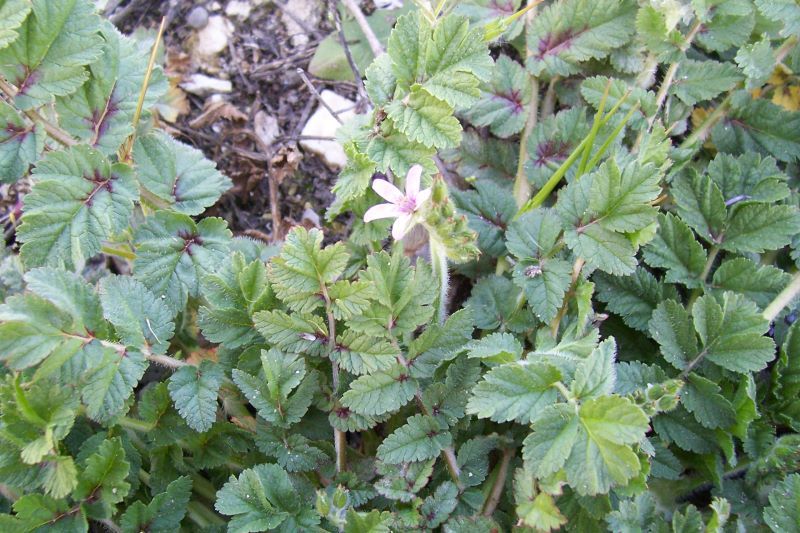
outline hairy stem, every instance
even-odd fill
[[[765,309],[762,315],[767,321],[772,322],[780,313],[783,309],[791,304],[800,294],[800,271],[795,273],[791,281],[775,298]]]
[[[70,134],[56,125],[48,121],[35,110],[23,111],[27,117],[35,123],[41,123],[49,136],[64,146],[68,147],[77,145],[79,143]],[[3,79],[0,77],[0,90],[10,98],[14,98],[17,94],[17,90]]]
[[[525,172],[525,163],[527,159],[527,143],[530,134],[535,127],[538,120],[539,90],[540,90],[538,78],[532,75],[528,77],[531,88],[531,97],[528,107],[528,116],[520,139],[520,143],[518,161],[513,190],[513,194],[518,207],[522,206],[527,202],[531,195],[532,189]],[[536,16],[537,7],[533,7],[525,14],[525,27],[526,39],[528,28]],[[526,46],[526,56],[530,57],[532,53],[531,49]]]
[[[328,341],[327,345],[328,353],[332,368],[332,386],[334,395],[338,395],[338,391],[340,382],[339,375],[339,366],[332,356],[336,346],[336,327],[331,300],[324,282],[320,279],[320,285],[325,303],[328,328]],[[334,444],[336,455],[336,471],[337,473],[346,471],[346,465],[347,445],[345,432],[333,427],[334,433]]]
[[[483,506],[482,515],[489,517],[493,515],[499,503],[502,496],[509,470],[510,463],[515,454],[515,449],[510,448],[504,450],[498,469],[498,473],[494,480],[491,491]]]
[[[439,284],[439,297],[438,318],[439,324],[444,324],[447,317],[447,298],[449,291],[449,275],[447,257],[445,247],[435,238],[431,236],[429,244],[431,264]]]

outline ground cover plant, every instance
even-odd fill
[[[800,6],[791,0],[555,0],[538,3],[419,1],[401,16],[362,76],[369,107],[338,131],[349,160],[338,179],[327,218],[352,224],[347,241],[328,242],[324,230],[293,228],[279,247],[234,236],[222,219],[202,215],[232,184],[201,153],[154,127],[153,113],[167,90],[155,38],[127,38],[96,14],[90,0],[0,0],[0,178],[7,183],[31,183],[0,269],[0,530],[5,531],[459,531],[800,531],[800,328],[797,324],[800,254],[798,159],[800,155]]]

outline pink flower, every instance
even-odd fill
[[[372,186],[376,193],[389,202],[372,206],[364,215],[365,222],[386,218],[396,218],[392,228],[392,235],[395,240],[400,240],[413,225],[414,215],[418,210],[431,196],[431,189],[420,190],[420,181],[423,168],[419,165],[415,165],[410,168],[406,176],[405,194],[387,180],[378,179],[373,181]]]

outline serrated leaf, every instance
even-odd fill
[[[126,345],[141,350],[148,350],[152,353],[165,354],[174,331],[174,325],[171,312],[163,300],[157,298],[140,281],[128,276],[109,276],[100,281],[99,290],[105,318],[113,324],[117,333]]]
[[[13,508],[19,521],[13,524],[21,531],[31,531],[35,530],[50,531],[84,532],[88,530],[88,522],[84,512],[69,513],[70,507],[69,502],[63,499],[57,500],[41,494],[27,494],[14,502]],[[47,529],[41,524],[51,525],[53,529]],[[6,526],[1,521],[0,526]]]
[[[119,33],[111,23],[105,21],[100,28],[104,41],[100,58],[89,66],[89,79],[74,92],[66,96],[60,95],[55,99],[60,124],[66,131],[107,155],[113,155],[133,130],[132,123],[141,89],[147,72],[148,58],[139,51],[135,42]],[[167,92],[167,81],[160,69],[156,67],[147,88],[144,112]]]
[[[455,509],[458,503],[459,490],[454,483],[448,481],[443,483],[435,490],[433,494],[427,497],[423,502],[420,510],[424,518],[425,527],[432,529],[437,527],[443,523],[451,514]]]
[[[683,306],[673,299],[669,299],[660,303],[653,313],[649,325],[649,332],[653,339],[660,345],[662,354],[666,360],[676,368],[683,369],[697,354],[699,350],[696,336],[688,313]]]
[[[243,254],[234,252],[215,273],[201,278],[201,292],[206,301],[206,305],[200,307],[198,314],[198,324],[201,328],[204,337],[213,342],[220,343],[229,348],[237,348],[257,341],[258,335],[255,330],[254,317],[258,312],[272,307],[275,303],[274,295],[267,278],[267,269],[263,261],[257,259],[248,263]]]
[[[486,88],[481,94],[480,100],[469,108],[466,114],[467,119],[477,126],[489,126],[493,134],[505,138],[515,134],[522,130],[527,119],[527,110],[531,96],[530,85],[527,81],[527,73],[519,63],[502,54],[496,61],[491,80]]]
[[[307,471],[314,470],[329,459],[321,449],[311,445],[310,440],[300,434],[284,434],[277,430],[259,425],[255,439],[256,445],[260,451],[276,459],[280,466],[290,472]]]
[[[51,102],[53,97],[66,95],[76,90],[87,78],[85,66],[97,59],[101,54],[103,41],[99,32],[101,19],[94,13],[94,5],[87,0],[70,0],[63,2],[52,2],[48,0],[32,0],[32,12],[17,31],[19,37],[7,47],[0,50],[0,74],[16,86],[19,90],[14,103],[22,109],[28,109]]]
[[[773,21],[784,24],[780,34],[784,36],[796,35],[800,34],[800,7],[792,0],[755,0],[755,4],[764,16]]]
[[[774,52],[771,46],[769,39],[766,38],[758,42],[741,46],[736,55],[735,60],[738,66],[747,77],[747,87],[751,89],[762,86],[768,79],[772,72],[774,64]]]
[[[170,205],[175,211],[189,215],[198,215],[216,202],[223,193],[231,187],[232,183],[230,179],[219,172],[213,162],[205,158],[202,152],[175,140],[162,131],[154,131],[148,135],[137,137],[134,149],[134,159],[137,169],[137,179],[148,190]]]
[[[613,392],[616,382],[616,371],[615,366],[617,346],[612,336],[600,343],[589,356],[578,364],[570,389],[576,398],[583,400],[609,395]]]
[[[526,469],[534,473],[538,478],[543,479],[559,471],[564,465],[578,436],[578,418],[574,410],[564,403],[559,403],[548,407],[537,414],[532,424],[533,431],[525,439],[523,445],[523,457]]]
[[[169,483],[165,491],[154,496],[150,502],[146,505],[138,501],[129,506],[120,519],[120,525],[124,532],[135,532],[146,531],[150,533],[168,533],[177,530],[186,513],[192,489],[192,480],[187,476],[182,476]]]
[[[391,131],[374,137],[369,142],[366,148],[366,152],[370,159],[374,161],[379,171],[386,172],[390,170],[396,174],[401,176],[405,175],[412,166],[428,160],[435,153],[435,149],[427,147],[421,143],[410,141],[407,136],[387,126],[390,121],[386,121],[387,127]]]
[[[770,265],[760,265],[744,257],[723,261],[714,273],[713,280],[711,285],[713,289],[721,291],[732,291],[742,294],[764,309],[790,281],[790,276],[785,272]]]
[[[565,76],[576,73],[581,63],[591,59],[601,59],[608,56],[611,51],[624,45],[634,31],[635,3],[624,0],[566,0],[547,7],[539,12],[528,29],[527,42],[533,53],[527,60],[527,69],[534,75],[552,77],[556,75]]]
[[[224,373],[222,367],[208,360],[203,360],[198,367],[188,366],[181,367],[170,377],[168,389],[178,411],[192,429],[199,432],[204,432],[210,429],[216,418],[217,402],[217,394],[224,377]]]
[[[1,0],[0,5],[0,34],[0,49],[4,48],[10,43],[18,37],[18,30],[30,12],[32,7],[31,0]]]
[[[456,147],[460,143],[462,127],[453,114],[453,110],[446,102],[435,97],[416,85],[405,99],[401,100],[395,100],[386,106],[386,111],[398,130],[406,135],[413,141],[418,142],[427,147],[434,147],[439,149]]]
[[[515,499],[517,503],[516,512],[523,524],[539,531],[547,532],[558,529],[567,522],[567,518],[563,515],[556,505],[551,495],[543,492],[534,491],[535,482],[528,471],[521,469],[516,472],[514,480],[515,484]]]
[[[464,348],[468,353],[468,358],[475,358],[484,359],[491,362],[502,363],[511,362],[519,360],[522,354],[523,348],[520,342],[512,335],[508,333],[494,333],[480,339],[471,342]]]
[[[709,164],[707,168],[708,175],[719,188],[728,205],[735,205],[741,202],[757,202],[768,203],[777,202],[786,198],[791,194],[786,182],[788,178],[779,168],[774,158],[770,157],[762,157],[756,153],[746,153],[736,157],[720,153]]]
[[[790,244],[792,238],[800,232],[800,212],[796,207],[788,205],[746,204],[735,208],[731,214],[720,247],[729,251],[761,253],[767,250],[773,250],[781,248]]]
[[[380,415],[397,410],[413,398],[418,386],[415,380],[408,375],[407,369],[395,364],[394,367],[386,371],[381,371],[358,378],[350,384],[350,389],[343,394],[341,400],[343,405],[359,414],[366,415]]]
[[[260,311],[253,316],[253,322],[258,332],[268,341],[280,349],[297,353],[309,353],[313,355],[321,354],[327,342],[328,334],[327,327],[321,317],[299,313],[288,314],[281,311]]]
[[[34,172],[34,186],[25,199],[23,222],[17,231],[18,238],[24,243],[20,252],[27,267],[47,265],[62,266],[75,271],[83,267],[86,261],[100,252],[102,242],[127,226],[133,210],[133,202],[138,199],[138,192],[130,167],[120,163],[112,164],[99,152],[85,146],[77,146],[66,150],[53,152],[38,162]]]
[[[297,488],[287,473],[277,465],[261,464],[243,471],[238,478],[231,476],[229,480],[217,493],[215,508],[218,512],[231,517],[227,531],[239,533],[269,530],[282,526],[283,531],[314,528],[318,523],[320,517],[307,506],[306,498],[297,496]]]
[[[136,246],[137,256],[134,262],[134,275],[158,297],[163,299],[174,315],[184,308],[189,296],[197,296],[200,288],[200,279],[216,270],[228,252],[231,234],[223,220],[218,218],[206,218],[196,223],[186,215],[165,211],[158,211],[136,230]]]
[[[596,273],[593,278],[598,290],[597,298],[606,304],[609,310],[621,316],[626,325],[640,331],[646,331],[653,312],[661,301],[668,299],[677,299],[678,295],[674,289],[661,283],[651,274],[643,268],[637,267],[633,274],[626,276],[613,276],[600,272]]]
[[[742,78],[737,68],[729,63],[721,63],[714,61],[695,61],[687,59],[681,62],[672,85],[671,92],[687,105],[693,106],[700,102],[709,100],[733,88]]]
[[[451,444],[452,437],[449,431],[440,427],[439,423],[432,417],[421,415],[415,415],[408,418],[405,424],[386,437],[377,450],[377,458],[386,463],[395,464],[416,461],[422,461],[436,457],[443,449]]]
[[[127,494],[130,486],[125,480],[128,474],[130,465],[126,460],[122,442],[118,436],[103,441],[95,452],[86,459],[84,468],[79,477],[78,485],[73,493],[74,499],[84,499],[91,495],[102,501],[104,505],[110,506],[123,500]]]
[[[418,10],[398,18],[394,29],[390,34],[387,46],[387,52],[391,62],[392,70],[397,80],[408,87],[420,76],[424,73],[425,50],[432,36],[432,29],[429,23]]]
[[[361,513],[357,512],[352,509],[347,509],[346,520],[344,528],[344,533],[390,533],[389,525],[391,518],[391,514],[385,511],[373,510],[368,513]]]
[[[330,358],[335,361],[345,370],[356,375],[369,374],[379,371],[386,371],[391,368],[400,354],[399,350],[386,341],[366,336],[351,330],[347,330],[337,336],[335,349]]]
[[[796,531],[800,529],[800,474],[789,474],[785,479],[778,483],[776,487],[770,492],[769,497],[770,505],[764,509],[763,514],[765,521],[772,531],[776,533],[783,532]]]
[[[479,180],[474,183],[475,190],[459,191],[454,189],[451,193],[459,209],[466,215],[470,228],[478,234],[478,245],[484,254],[499,256],[505,252],[505,247],[503,243],[503,234],[516,213],[517,207],[510,190],[497,187],[492,184]]]
[[[0,183],[12,183],[27,173],[29,168],[38,158],[44,148],[45,137],[42,126],[38,123],[30,124],[12,107],[4,101],[0,101]],[[0,21],[3,17],[0,13]]]
[[[322,248],[323,233],[315,229],[309,231],[301,227],[296,227],[288,234],[280,255],[272,259],[269,277],[278,298],[288,305],[293,311],[311,312],[323,303],[317,295],[321,293],[324,285],[326,286],[336,281],[343,272],[348,260],[348,255],[342,243]]]
[[[716,243],[723,230],[726,218],[726,211],[725,200],[719,188],[708,175],[700,175],[695,172],[690,172],[689,175],[683,175],[676,178],[672,183],[671,190],[681,219],[696,231],[701,237],[707,241]]]
[[[528,137],[527,148],[528,160],[525,164],[526,173],[530,181],[539,187],[543,186],[555,171],[559,168],[578,145],[589,133],[591,123],[587,120],[586,107],[574,107],[570,109],[563,110],[552,116],[538,122]],[[566,178],[569,183],[577,170],[577,166],[573,165],[567,172]],[[516,169],[511,173],[512,179],[516,174]]]
[[[586,79],[581,85],[581,96],[596,109],[598,109],[608,86],[608,92],[606,96],[606,109],[615,108],[619,102],[626,98],[619,106],[619,113],[625,115],[638,103],[640,111],[634,114],[631,120],[631,124],[636,127],[644,123],[644,118],[655,113],[656,109],[655,95],[651,92],[636,86],[630,86],[625,81],[615,78],[609,78],[605,76],[597,76]]]
[[[351,282],[343,280],[334,283],[328,287],[328,294],[332,301],[332,311],[336,320],[346,320],[355,315],[359,315],[370,306],[370,300],[373,295],[373,288],[370,283],[363,281]]]
[[[148,362],[141,353],[134,351],[126,351],[122,354],[113,348],[102,347],[99,351],[99,358],[91,360],[91,366],[84,377],[85,383],[82,388],[81,395],[83,400],[87,407],[87,415],[98,422],[107,423],[122,412],[125,407],[125,403],[132,393],[148,366]]]
[[[701,285],[700,277],[706,261],[706,253],[702,246],[697,242],[691,229],[679,218],[671,214],[659,214],[659,230],[654,239],[643,248],[643,258],[650,266],[666,269],[665,281],[671,283],[680,283],[690,288],[695,288]]]
[[[800,124],[800,112],[791,112],[765,99],[751,99],[747,93],[736,93],[728,116],[712,129],[712,141],[720,151],[730,153],[743,153],[754,152],[771,156],[782,162],[792,162],[800,158],[800,143],[795,134]]]
[[[379,474],[384,476],[375,483],[375,487],[379,494],[387,498],[404,502],[411,501],[415,496],[428,482],[433,470],[436,459],[434,458],[423,462],[397,465],[379,462],[377,465]]]
[[[693,414],[699,423],[708,428],[728,428],[736,422],[736,414],[730,401],[720,394],[721,390],[716,383],[694,373],[690,373],[686,383],[681,392],[681,401],[687,411]]]
[[[489,418],[498,422],[516,420],[521,423],[530,423],[543,408],[555,402],[558,396],[553,384],[561,379],[561,373],[553,365],[532,361],[522,361],[498,366],[489,371],[473,390],[467,406],[467,413],[476,415],[480,418]]]

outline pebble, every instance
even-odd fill
[[[229,40],[234,31],[233,24],[223,16],[215,15],[209,18],[206,26],[197,33],[197,40],[196,53],[202,57],[212,57],[218,54],[227,48]]]
[[[303,140],[299,143],[304,149],[320,155],[325,163],[333,169],[340,169],[347,163],[347,157],[340,143],[334,140]],[[334,137],[341,124],[324,106],[319,105],[303,128],[301,135],[307,136]],[[331,90],[323,90],[320,97],[335,111],[344,111],[338,114],[340,121],[345,122],[355,115],[355,102],[341,96]]]
[[[191,75],[181,84],[181,88],[188,92],[199,95],[203,95],[211,93],[230,93],[232,90],[232,84],[230,80],[226,80],[214,78],[200,73],[196,73]]]
[[[208,23],[209,17],[208,12],[203,6],[198,6],[191,10],[187,17],[187,24],[191,27],[195,29],[201,29],[205,27]]]
[[[241,20],[245,20],[249,17],[252,7],[248,1],[244,0],[230,0],[225,9],[226,16],[235,17]]]

